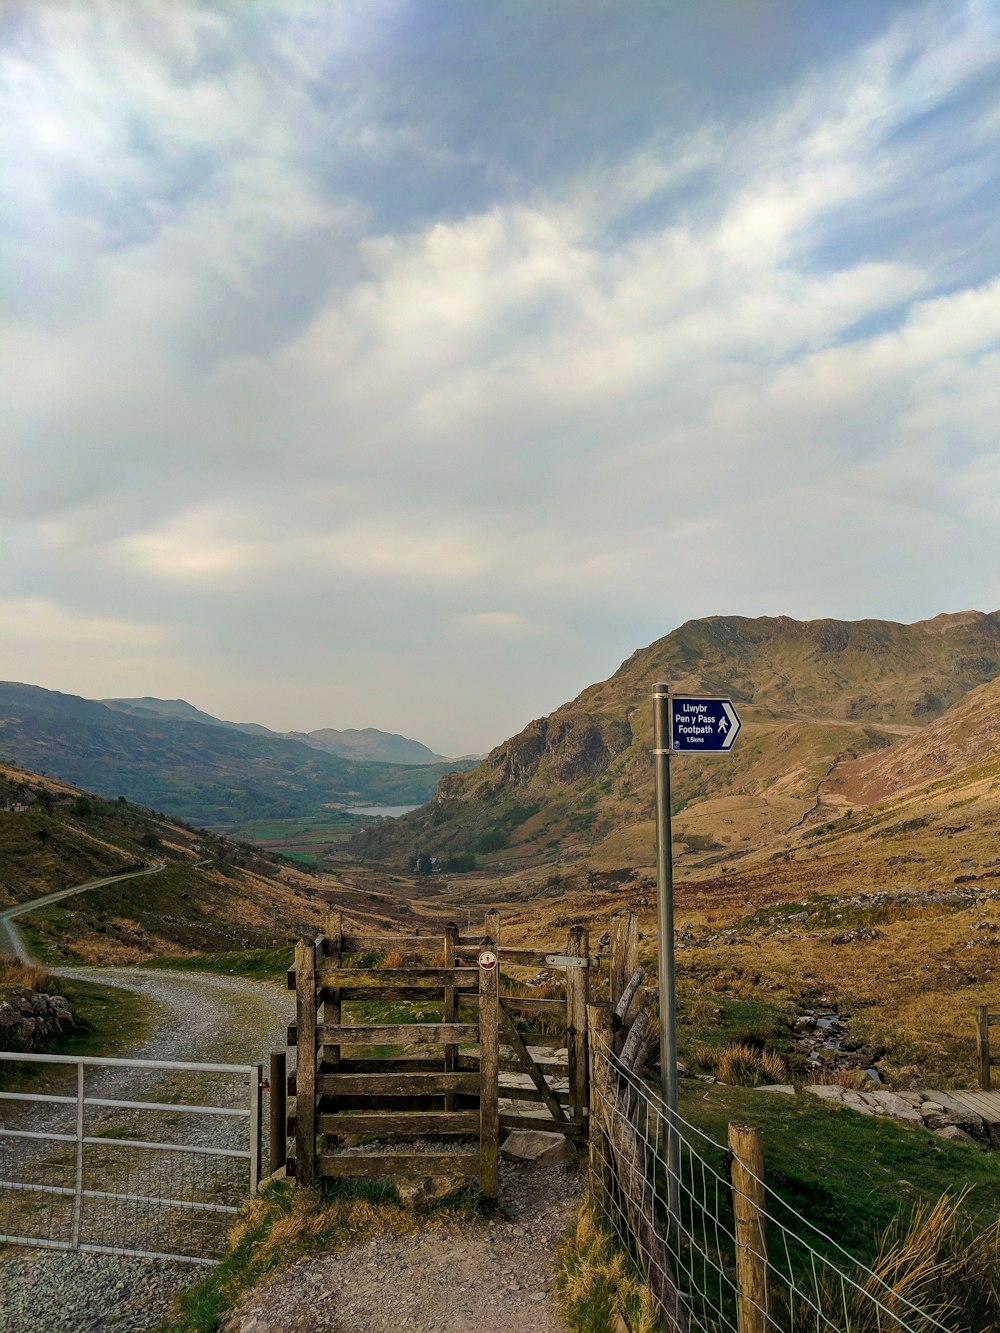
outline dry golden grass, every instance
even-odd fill
[[[44,991],[49,978],[44,969],[33,965],[26,965],[15,959],[0,958],[0,988],[21,988],[33,991]]]
[[[872,1086],[872,1081],[865,1071],[857,1069],[847,1069],[838,1071],[834,1073],[821,1068],[811,1073],[808,1081],[814,1085],[838,1086],[857,1091],[863,1090]]]
[[[578,1216],[576,1226],[559,1247],[556,1258],[556,1289],[567,1325],[572,1328],[614,1328],[616,1319],[624,1320],[631,1333],[657,1333],[661,1326],[655,1302],[634,1262],[599,1222],[593,1205],[585,1203]]]
[[[1000,1219],[977,1234],[960,1214],[963,1195],[943,1195],[936,1203],[917,1206],[906,1225],[897,1218],[881,1235],[871,1272],[854,1285],[844,1284],[824,1271],[818,1290],[820,1308],[836,1311],[853,1333],[898,1333],[903,1329],[926,1333],[943,1326],[971,1333],[993,1333],[1000,1323]],[[815,1328],[815,1308],[803,1299],[786,1298],[778,1316],[789,1333],[811,1333]]]
[[[720,1082],[740,1086],[757,1086],[761,1084],[781,1082],[787,1075],[787,1067],[783,1058],[774,1051],[760,1050],[746,1043],[734,1043],[723,1050],[718,1056],[717,1073]]]

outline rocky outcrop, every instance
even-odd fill
[[[19,988],[5,992],[0,1003],[0,1049],[14,1051],[35,1049],[47,1040],[72,1027],[74,1019],[69,1005],[64,997]]]
[[[806,1085],[803,1091],[822,1100],[841,1105],[859,1114],[890,1118],[906,1123],[919,1124],[945,1139],[986,1144],[990,1142],[989,1129],[983,1118],[949,1094],[922,1088],[901,1091],[875,1087],[861,1091],[834,1084]]]

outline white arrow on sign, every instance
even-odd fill
[[[726,716],[719,719],[718,728],[719,732],[724,734],[722,748],[727,749],[731,748],[741,727],[740,719],[728,700],[722,700],[722,705]]]

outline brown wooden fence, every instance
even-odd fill
[[[585,928],[570,929],[565,953],[501,945],[498,913],[487,913],[483,935],[462,934],[453,923],[440,935],[372,935],[356,933],[333,911],[322,939],[300,941],[288,985],[296,990],[296,1022],[288,1031],[289,1045],[297,1048],[297,1071],[287,1080],[292,1102],[286,1123],[295,1143],[287,1173],[304,1182],[324,1177],[479,1176],[483,1194],[496,1195],[499,1130],[533,1127],[586,1138],[588,1099],[587,1006],[591,965]],[[441,1022],[352,1023],[343,1006],[353,1001],[431,1001],[443,1005]],[[457,1136],[479,1138],[479,1150],[410,1153],[344,1150],[344,1136],[375,1135],[380,1139]],[[501,967],[548,968],[564,992],[558,996],[532,996],[521,986],[501,987]],[[402,955],[404,966],[389,967],[383,962],[388,955]],[[365,953],[378,956],[374,966],[363,966]]]
[[[300,941],[288,982],[296,991],[296,1021],[288,1035],[297,1052],[296,1072],[288,1081],[295,1098],[287,1125],[295,1147],[287,1169],[298,1181],[311,1182],[324,1177],[479,1176],[481,1192],[489,1198],[497,1195],[498,1105],[498,964],[489,965],[485,955],[496,957],[496,913],[487,914],[486,932],[474,944],[451,927],[443,936],[380,936],[346,933],[340,913],[332,912],[323,939]],[[443,1002],[442,1022],[349,1023],[343,1009],[345,1002],[377,1000]],[[386,1152],[345,1150],[343,1137],[369,1135],[380,1139],[459,1136],[480,1138],[478,1149],[458,1148],[449,1152]],[[397,968],[348,965],[361,954],[443,955],[444,967],[416,962]],[[458,1022],[458,1004],[474,995],[479,1009],[476,1022]],[[462,1047],[478,1047],[474,1064],[459,1054]],[[463,966],[458,953],[475,953],[475,965]],[[386,1053],[385,1048],[407,1048],[406,1054]]]

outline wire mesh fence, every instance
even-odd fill
[[[641,1079],[642,1041],[615,1052],[610,1036],[592,1028],[592,1106],[591,1175],[594,1198],[621,1243],[637,1259],[667,1329],[675,1333],[935,1333],[955,1329],[913,1300],[915,1286],[893,1261],[866,1267],[802,1215],[765,1180],[755,1129],[731,1124],[729,1145],[721,1145],[678,1114],[672,1121],[656,1093]]]
[[[0,1069],[5,1075],[0,1092],[0,1241],[49,1248],[130,1254],[211,1263],[224,1253],[233,1218],[259,1180],[261,1148],[261,1067],[23,1055],[0,1051]],[[42,1068],[58,1090],[34,1091],[38,1081],[10,1079],[12,1067]]]

